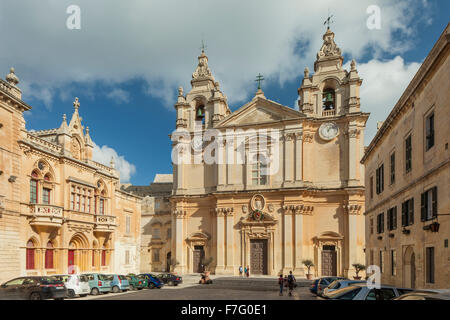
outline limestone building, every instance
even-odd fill
[[[12,68],[5,81],[0,78],[0,282],[19,276],[28,275],[45,275],[78,272],[113,272],[126,273],[139,271],[140,214],[140,197],[125,192],[119,189],[119,175],[112,162],[109,167],[92,160],[93,145],[88,127],[85,129],[81,122],[78,98],[74,103],[74,113],[68,123],[65,114],[61,125],[55,129],[36,131],[28,131],[25,127],[24,112],[32,108],[22,100],[17,77]]]
[[[450,233],[450,153],[449,149],[450,125],[450,58],[450,25],[447,26],[407,88],[382,125],[367,149],[362,161],[365,166],[366,184],[366,259],[368,265],[378,265],[381,270],[381,282],[403,287],[424,288],[450,288],[450,250],[448,244]]]
[[[334,39],[334,34],[329,28],[323,36],[323,44],[317,55],[312,75],[306,67],[304,78],[298,91],[300,98],[298,111],[265,98],[260,86],[253,99],[234,112],[230,110],[226,98],[211,72],[205,51],[198,58],[198,65],[191,79],[192,88],[185,94],[180,87],[176,105],[176,131],[172,134],[173,150],[173,176],[171,252],[177,263],[175,270],[182,273],[201,272],[203,263],[212,259],[209,269],[216,274],[237,274],[239,266],[249,266],[251,274],[265,274],[274,275],[292,270],[297,275],[303,276],[306,269],[301,261],[309,258],[315,262],[314,276],[333,275],[354,276],[353,263],[364,263],[364,169],[360,162],[364,151],[364,130],[369,114],[361,111],[359,94],[362,81],[358,75],[354,60],[349,71],[343,69],[343,56]],[[216,161],[205,160],[209,153]]]
[[[152,183],[148,186],[134,186],[130,185],[126,186],[124,190],[143,197],[141,208],[141,236],[140,259],[140,273],[170,271],[173,267],[174,260],[171,255],[171,237],[172,231],[171,212],[171,208],[169,199],[172,193],[172,174],[156,174]]]

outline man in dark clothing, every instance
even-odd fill
[[[280,274],[280,276],[278,280],[278,283],[280,287],[280,291],[279,295],[281,296],[283,295],[284,279],[282,274]]]
[[[293,274],[292,275],[292,271],[290,271],[290,273],[288,277],[289,296],[292,296],[292,292],[294,288],[296,280]]]

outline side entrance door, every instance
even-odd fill
[[[194,246],[193,257],[193,272],[200,273],[204,272],[203,271],[203,264],[204,254],[204,250],[203,246]]]
[[[325,245],[323,246],[322,255],[322,276],[337,276],[337,254],[335,248],[335,246],[329,245]]]
[[[255,240],[250,240],[250,274],[256,274],[267,275],[267,239],[259,239]]]

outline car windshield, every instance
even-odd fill
[[[338,298],[343,295],[344,295],[349,292],[354,290],[358,290],[355,294],[361,290],[361,287],[351,286],[347,286],[349,287],[342,288],[334,291],[328,294],[328,297],[332,299],[337,298]]]
[[[54,276],[55,279],[56,277],[56,279],[61,281],[66,282],[69,280],[69,276],[67,275],[57,275],[59,276]]]
[[[80,275],[79,278],[81,282],[88,282],[88,277],[84,275]]]
[[[41,283],[46,284],[55,284],[60,283],[63,281],[59,279],[58,279],[55,277],[44,277],[40,279]]]
[[[141,279],[146,279],[144,275],[138,275],[137,278],[143,280]]]
[[[113,280],[113,276],[109,275],[107,275],[99,274],[98,277],[99,280],[104,280],[102,281],[109,280]]]
[[[127,278],[125,276],[121,275],[118,276],[120,280],[127,280]]]
[[[333,281],[328,287],[330,289],[338,289],[340,286],[340,282],[337,280]]]

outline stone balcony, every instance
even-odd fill
[[[30,204],[29,207],[31,216],[30,225],[38,226],[61,227],[63,220],[63,208],[58,206],[51,205],[37,204]]]
[[[94,223],[95,223],[94,227],[94,231],[105,232],[114,232],[117,226],[115,222],[116,218],[115,216],[105,215],[95,215],[94,218]]]
[[[327,116],[335,116],[336,114],[336,110],[334,109],[330,110],[323,110],[322,112],[322,116],[326,117]]]

